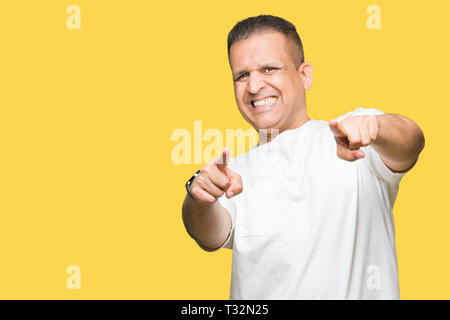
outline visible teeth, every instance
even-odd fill
[[[270,97],[262,100],[256,101],[252,104],[256,107],[266,106],[270,106],[276,102],[278,98],[274,97]]]

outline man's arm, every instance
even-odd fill
[[[240,175],[234,172],[227,167],[228,149],[224,148],[222,155],[219,159],[213,160],[204,167],[191,183],[189,190],[193,198],[186,194],[182,209],[182,216],[184,224],[189,235],[202,247],[208,251],[213,251],[223,245],[227,239],[232,227],[232,220],[230,214],[220,203],[217,199],[225,194],[230,198],[242,192],[242,181]]]
[[[332,120],[328,123],[337,143],[337,154],[339,158],[349,161],[354,161],[363,158],[366,154],[359,148],[371,145],[389,169],[394,172],[404,172],[413,166],[423,148],[425,143],[423,134],[420,128],[411,120],[403,116],[392,114],[385,114],[381,115],[350,116],[341,121]]]
[[[389,168],[394,172],[402,172],[411,168],[417,160],[420,153],[423,149],[425,145],[425,140],[423,132],[415,122],[405,117],[394,114],[386,114],[377,116],[379,127],[379,132],[376,140],[372,143],[372,147],[376,150],[385,164]]]
[[[211,204],[197,202],[188,196],[187,195],[183,203],[182,215],[184,224],[189,235],[200,244],[204,247],[213,250],[222,246],[230,233],[232,224],[230,214],[222,207],[218,201]]]

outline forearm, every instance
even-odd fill
[[[379,130],[377,138],[372,144],[373,147],[390,169],[396,172],[400,172],[410,168],[414,164],[417,159],[419,154],[424,147],[424,136],[422,130],[411,120],[402,116],[394,114],[387,114],[378,116]]]
[[[218,200],[211,204],[198,202],[187,196],[186,197],[183,203],[182,211],[183,221],[187,231],[193,238],[203,245],[212,249],[220,247],[225,241],[229,234],[231,227],[231,218],[228,212],[220,204]]]

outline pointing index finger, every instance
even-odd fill
[[[224,172],[227,166],[228,160],[228,148],[226,147],[224,147],[222,151],[221,156],[216,160],[216,164],[220,171]]]
[[[346,137],[347,135],[346,131],[345,130],[341,124],[338,121],[334,120],[330,120],[329,122],[329,126],[334,135],[338,136],[339,137]]]

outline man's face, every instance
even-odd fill
[[[310,88],[302,72],[306,64],[312,79],[312,67],[307,63],[302,64],[297,71],[291,54],[293,46],[283,33],[272,31],[267,31],[252,35],[246,39],[235,42],[230,49],[230,61],[233,77],[236,101],[240,112],[243,116],[256,130],[263,129],[277,129],[281,132],[288,129],[292,129],[301,125],[306,117],[305,89]]]

